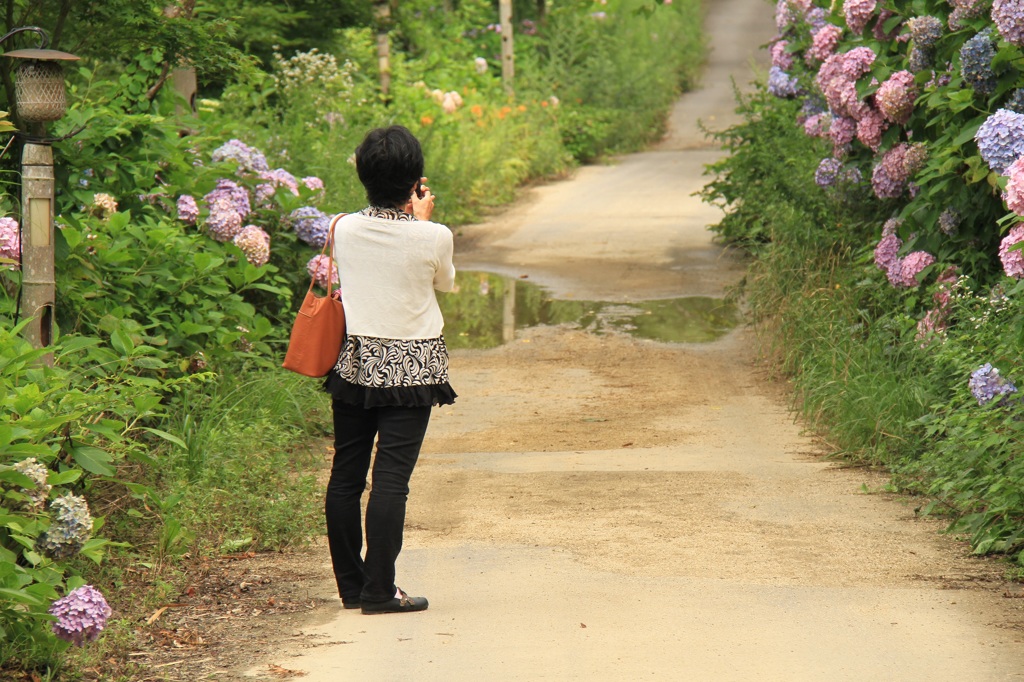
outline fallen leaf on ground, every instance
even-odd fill
[[[275,664],[268,664],[269,671],[273,676],[278,678],[299,677],[307,675],[308,673],[304,671],[287,669]]]

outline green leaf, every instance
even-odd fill
[[[111,336],[111,343],[117,352],[126,357],[130,357],[133,353],[135,346],[131,339],[131,337],[120,328],[117,328]]]
[[[75,482],[81,478],[82,471],[78,469],[71,469],[61,472],[51,472],[47,477],[47,483],[52,486],[60,486]]]
[[[3,596],[17,603],[33,606],[44,606],[46,602],[38,598],[27,593],[23,590],[17,590],[5,588],[0,588],[0,596]]]
[[[185,450],[188,450],[188,445],[179,437],[164,431],[154,428],[144,427],[143,430],[153,434]]]
[[[94,474],[106,476],[113,476],[116,470],[108,464],[113,460],[112,455],[105,451],[95,447],[89,446],[78,446],[71,449],[72,455],[75,462],[84,469],[89,472]]]

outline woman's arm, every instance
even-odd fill
[[[453,289],[455,281],[455,269],[452,261],[453,255],[453,234],[447,227],[439,225],[438,237],[435,244],[438,267],[434,277],[433,284],[435,289],[447,293]]]

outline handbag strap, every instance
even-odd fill
[[[327,238],[321,252],[321,256],[327,255],[329,262],[329,267],[333,268],[333,272],[329,271],[327,278],[327,298],[331,298],[333,279],[332,274],[336,273],[339,275],[334,257],[334,235],[336,225],[339,219],[347,215],[346,213],[339,213],[333,217],[330,223]],[[308,293],[312,291],[316,280],[313,274],[308,290]]]

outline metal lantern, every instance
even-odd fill
[[[46,49],[23,49],[6,53],[2,56],[23,60],[16,70],[15,87],[16,106],[20,118],[26,122],[45,122],[59,120],[66,111],[65,84],[61,61],[78,60],[77,56],[64,52]]]

